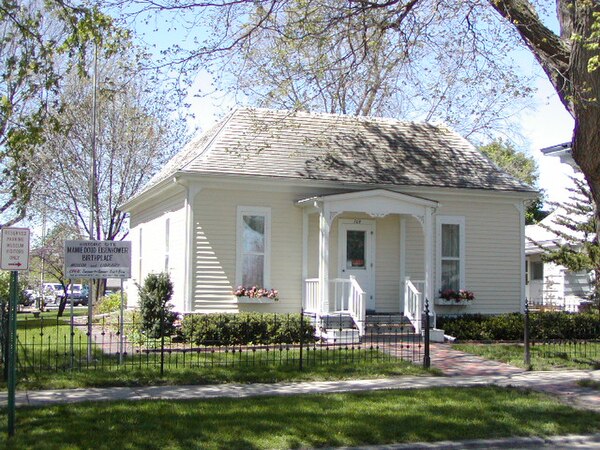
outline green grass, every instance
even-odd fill
[[[577,381],[577,384],[581,387],[587,388],[595,390],[600,390],[600,381],[598,381],[591,379],[582,379]]]
[[[541,436],[594,433],[600,431],[600,414],[573,409],[543,394],[513,389],[488,387],[484,388],[446,388],[409,391],[387,391],[359,393],[181,401],[102,402],[64,405],[41,408],[18,408],[17,413],[16,435],[10,442],[2,435],[0,445],[10,449],[170,449],[251,449],[350,446],[426,441],[455,440],[517,436]],[[6,429],[6,415],[0,418],[0,428]]]
[[[214,384],[233,382],[243,383],[297,381],[314,381],[407,376],[427,376],[440,374],[438,370],[428,370],[404,361],[386,358],[385,360],[344,362],[331,362],[327,364],[306,364],[301,372],[297,365],[281,365],[275,364],[220,366],[187,368],[166,366],[164,376],[160,376],[159,367],[119,370],[85,369],[80,371],[64,372],[52,372],[46,371],[28,375],[19,379],[17,389],[51,389],[93,387],[163,385]],[[0,388],[6,389],[6,384],[2,383]]]
[[[593,343],[577,349],[579,354],[572,356],[575,349],[572,345],[559,346],[555,345],[545,345],[537,344],[531,347],[530,353],[531,357],[531,367],[526,367],[524,360],[524,348],[522,344],[452,344],[453,349],[477,355],[487,359],[499,361],[523,368],[534,370],[579,369],[598,369],[600,364],[600,344]]]

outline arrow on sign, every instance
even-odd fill
[[[16,262],[18,263],[9,263],[8,266],[15,266],[19,267],[23,264],[20,262]]]

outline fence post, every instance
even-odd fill
[[[161,347],[161,353],[160,374],[161,378],[163,377],[164,373],[164,306],[160,311],[160,325]]]
[[[429,306],[429,302],[427,298],[425,298],[425,307],[424,312],[425,316],[424,337],[424,351],[423,366],[425,369],[429,369],[431,364],[430,355],[430,329]]]
[[[301,307],[300,326],[300,339],[299,360],[299,370],[302,371],[303,369],[303,345],[304,323],[304,309],[305,308]]]
[[[529,305],[527,297],[525,300],[524,325],[524,363],[528,370],[532,369],[531,368],[530,343],[529,334],[530,321],[529,312]]]

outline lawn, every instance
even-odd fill
[[[600,344],[596,343],[586,344],[553,344],[549,345],[539,344],[531,346],[531,370],[581,369],[598,369],[600,365]],[[522,344],[497,344],[453,344],[452,348],[493,360],[504,362],[518,367],[527,368],[524,362],[524,348]]]
[[[10,449],[78,449],[82,448],[109,449],[251,449],[350,446],[407,442],[493,438],[512,436],[541,436],[594,433],[600,431],[600,414],[573,409],[543,394],[506,388],[487,387],[483,388],[447,388],[406,391],[386,391],[344,394],[305,395],[300,396],[175,401],[104,402],[63,405],[44,408],[18,408],[17,414],[16,436],[9,442],[0,437],[0,445]],[[0,418],[0,427],[6,430],[6,414]]]

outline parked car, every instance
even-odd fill
[[[84,295],[84,287],[80,284],[74,284],[69,287],[68,294],[68,300],[72,299],[74,306],[83,305],[87,305],[88,300],[87,289]]]
[[[51,303],[58,304],[64,296],[64,290],[62,284],[58,283],[43,283],[43,293],[44,303],[47,304]]]

